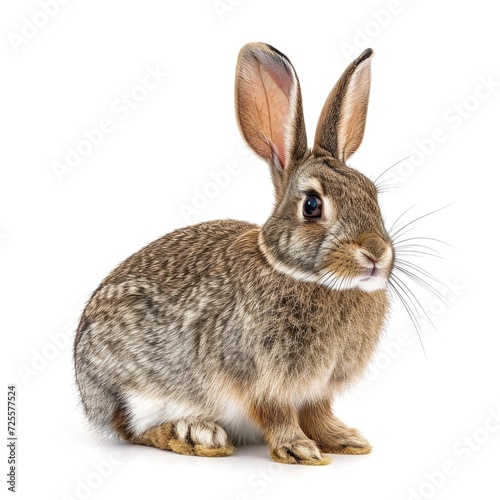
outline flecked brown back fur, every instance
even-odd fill
[[[74,350],[77,383],[87,416],[95,424],[113,427],[125,440],[190,454],[221,456],[232,452],[231,442],[251,441],[255,428],[267,439],[274,460],[290,463],[321,464],[328,462],[322,453],[367,453],[371,448],[363,437],[337,420],[330,408],[331,397],[358,378],[371,358],[386,319],[388,303],[385,285],[392,268],[392,246],[383,224],[373,183],[360,173],[346,166],[344,160],[358,148],[363,133],[368,99],[370,49],[349,66],[325,104],[312,152],[307,149],[299,84],[294,68],[282,52],[260,43],[245,45],[239,56],[236,85],[236,102],[239,127],[251,148],[269,164],[276,191],[276,207],[264,227],[234,220],[214,221],[176,230],[145,247],[118,266],[94,292],[80,320]],[[305,212],[304,203],[312,197],[322,210],[313,219]]]

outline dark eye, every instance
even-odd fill
[[[303,213],[304,217],[309,218],[317,218],[321,217],[322,213],[322,203],[321,198],[317,196],[310,195],[306,197],[303,206]]]

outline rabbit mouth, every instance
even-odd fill
[[[362,280],[366,280],[372,278],[370,277],[375,277],[380,276],[380,269],[374,265],[373,266],[367,269],[366,270],[364,274],[363,272],[364,278],[363,276]]]
[[[383,290],[387,288],[388,280],[383,270],[377,268],[374,270],[369,270],[357,275],[346,276],[342,276],[331,271],[324,273],[316,282],[336,291],[349,290],[360,290],[364,292],[370,292],[378,290]]]
[[[371,269],[367,269],[361,278],[359,279],[358,286],[359,289],[366,292],[384,289],[387,287],[387,279],[382,271],[377,267],[375,266]]]

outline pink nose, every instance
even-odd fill
[[[368,260],[375,265],[378,261],[379,259],[376,258],[369,254],[364,250],[362,248],[361,252],[364,256]]]

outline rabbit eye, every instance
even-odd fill
[[[322,202],[320,197],[312,195],[306,196],[303,206],[303,213],[304,217],[309,218],[317,218],[321,217],[322,213]]]

